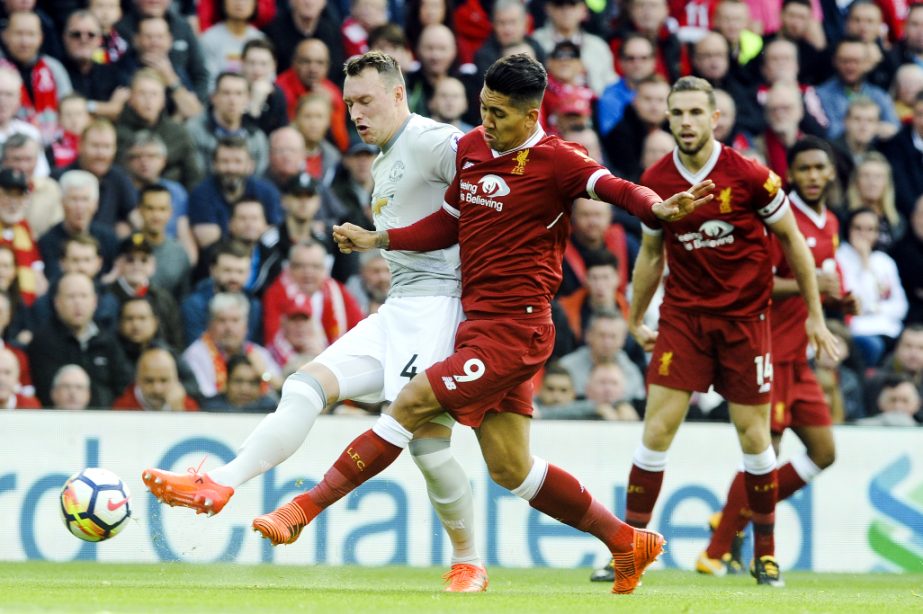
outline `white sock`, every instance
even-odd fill
[[[543,484],[547,473],[548,465],[547,461],[538,457],[533,457],[533,464],[527,476],[519,486],[510,491],[526,501],[530,501],[536,496]]]
[[[633,458],[633,464],[639,468],[651,472],[664,472],[667,462],[667,451],[656,451],[649,449],[642,443],[635,450]]]
[[[814,463],[806,452],[802,453],[793,457],[790,462],[793,468],[798,475],[805,483],[809,482],[822,472],[822,469]]]
[[[262,420],[242,444],[235,459],[223,466],[208,472],[208,476],[216,482],[235,488],[274,467],[290,457],[303,443],[318,416],[325,406],[325,394],[316,379],[304,373],[296,372],[285,380],[277,409]]]
[[[776,469],[777,461],[776,455],[773,447],[770,445],[762,453],[756,454],[743,454],[743,462],[745,471],[753,475],[765,475]]]
[[[398,421],[388,414],[382,414],[373,426],[372,431],[387,442],[402,449],[406,449],[413,438],[413,434],[401,425]]]
[[[409,447],[413,459],[425,478],[430,500],[448,534],[453,547],[452,563],[465,563],[483,567],[477,549],[474,536],[474,519],[472,490],[467,476],[451,452],[449,438],[428,438],[412,441]]]

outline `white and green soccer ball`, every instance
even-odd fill
[[[63,521],[70,532],[75,536],[85,541],[94,542],[106,540],[118,534],[126,525],[131,515],[130,494],[128,488],[118,476],[109,470],[100,468],[86,468],[70,477],[62,489],[60,497],[60,507]]]

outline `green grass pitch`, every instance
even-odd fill
[[[442,569],[210,564],[119,564],[30,562],[26,563],[0,563],[0,612],[175,612],[347,612],[355,614],[461,612],[471,614],[486,612],[535,613],[551,612],[690,613],[728,612],[732,613],[763,612],[777,614],[808,612],[883,614],[923,611],[923,575],[786,573],[787,588],[757,587],[749,577],[712,578],[685,571],[653,571],[645,575],[645,584],[632,596],[609,595],[609,585],[588,582],[589,569],[492,569],[489,593],[476,595],[449,595],[440,592]]]

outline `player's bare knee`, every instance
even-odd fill
[[[323,389],[326,396],[325,400],[328,405],[335,403],[340,400],[340,394],[339,383],[333,372],[327,367],[319,363],[312,361],[299,368],[297,372],[309,375],[315,379]]]
[[[495,464],[489,464],[488,468],[491,479],[500,486],[508,490],[512,490],[520,486],[526,478],[529,472],[529,467],[525,467],[510,463],[497,463]]]
[[[832,446],[818,446],[813,449],[808,449],[808,456],[815,465],[822,470],[827,468],[835,462],[836,456],[835,447],[831,445]]]

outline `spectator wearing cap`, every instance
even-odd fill
[[[135,222],[141,224],[140,228],[156,248],[161,245],[160,232],[167,238],[176,241],[185,254],[187,260],[194,265],[198,259],[198,248],[191,230],[188,213],[189,194],[185,187],[178,182],[161,177],[167,158],[167,149],[162,139],[151,131],[141,130],[134,135],[134,139],[129,146],[126,157],[126,168],[139,195],[138,210],[141,214],[141,201],[143,193],[147,188],[159,187],[166,190],[169,198],[168,216],[164,221],[158,215],[157,222],[163,221],[163,228],[156,224],[158,236],[154,236],[154,229],[149,233],[143,228],[144,220],[142,216]],[[175,284],[171,283],[163,286],[171,287]],[[167,262],[159,257],[158,262]]]
[[[474,55],[474,61],[479,74],[483,75],[492,64],[503,56],[503,49],[523,43],[527,44],[534,50],[537,61],[544,62],[545,52],[540,44],[528,34],[528,22],[525,4],[519,0],[496,0],[493,5],[491,16],[492,33]]]
[[[138,209],[140,223],[138,231],[152,248],[156,264],[156,268],[150,282],[165,290],[178,300],[182,299],[189,290],[192,264],[184,247],[178,240],[168,234],[168,225],[173,216],[172,193],[161,184],[154,183],[141,188]]]
[[[9,137],[0,147],[0,166],[21,171],[26,177],[31,178],[31,201],[26,211],[25,216],[36,239],[40,239],[45,232],[63,219],[63,209],[61,203],[61,191],[57,182],[49,176],[37,177],[35,171],[38,160],[44,158],[39,142],[34,138],[23,133],[16,133]]]
[[[121,238],[131,233],[129,217],[137,203],[137,193],[126,171],[116,163],[117,141],[116,127],[108,120],[100,118],[92,121],[83,131],[78,148],[78,156],[77,161],[61,170],[56,176],[63,177],[64,173],[73,170],[84,170],[94,175],[98,180],[95,211],[93,219],[111,229]]]
[[[246,114],[250,93],[250,85],[240,73],[222,72],[217,76],[211,98],[211,107],[203,114],[186,122],[186,128],[195,146],[200,167],[210,173],[214,151],[221,137],[237,137],[246,141],[254,161],[254,173],[263,174],[268,167],[268,144],[266,136],[256,123]]]
[[[621,78],[616,82],[610,85],[602,92],[597,103],[597,128],[601,136],[607,135],[621,119],[625,109],[633,100],[638,82],[656,73],[656,57],[654,45],[649,39],[639,33],[630,33],[620,45],[618,58]]]
[[[621,121],[606,136],[602,141],[604,151],[614,173],[631,181],[638,181],[642,170],[641,162],[644,139],[650,132],[667,128],[667,102],[670,86],[662,76],[654,74],[640,82],[637,86],[635,97],[625,111]]]
[[[328,276],[327,271],[328,254],[323,244],[315,241],[294,244],[288,255],[288,260],[279,276],[267,290],[263,298],[265,339],[273,339],[279,328],[283,310],[289,301],[306,300],[310,302],[312,312],[324,331],[328,343],[332,343],[365,317],[356,300],[342,283]]]
[[[567,107],[566,112],[570,114],[574,113],[585,116],[584,123],[588,123],[591,112],[591,104],[595,97],[594,93],[586,84],[585,69],[580,57],[580,48],[574,43],[566,39],[556,44],[548,57],[547,63],[548,73],[548,84],[543,102],[542,110],[549,129],[556,130],[559,134],[561,129],[556,122],[557,116],[565,114],[563,107]]]
[[[542,48],[546,54],[551,54],[557,44],[563,41],[569,41],[575,44],[579,51],[579,56],[586,70],[587,84],[598,97],[605,89],[619,79],[614,70],[614,60],[608,44],[601,38],[586,31],[582,26],[588,16],[589,11],[584,0],[548,0],[543,4],[547,19],[544,25],[533,32],[532,37]]]
[[[295,122],[300,101],[305,95],[316,94],[325,95],[329,109],[331,140],[341,152],[347,148],[349,140],[346,122],[347,118],[346,108],[340,88],[332,81],[326,77],[330,61],[330,52],[321,40],[307,39],[299,43],[293,54],[293,67],[280,74],[276,82],[286,96],[289,119]]]
[[[280,265],[286,260],[292,245],[304,241],[317,241],[323,243],[328,252],[333,254],[332,274],[334,278],[343,281],[336,273],[340,270],[348,270],[349,266],[338,263],[344,259],[351,259],[352,255],[343,254],[336,248],[332,239],[331,225],[343,217],[325,209],[324,193],[328,194],[330,190],[304,172],[293,177],[282,187],[282,205],[285,215],[283,223],[263,235],[261,242],[275,251],[279,256],[278,261]],[[273,271],[272,280],[277,277],[280,269]]]
[[[296,189],[299,184],[304,184],[310,176],[307,172],[307,149],[304,136],[294,126],[286,126],[277,130],[269,136],[269,168],[264,177],[271,182],[281,191],[288,189]],[[320,194],[320,208],[317,216],[329,226],[339,221],[344,214],[343,207],[327,186],[319,182],[314,182],[315,191]]]
[[[20,392],[20,364],[15,354],[8,348],[0,346],[0,410],[31,409],[40,409],[41,405],[35,397]]]
[[[319,324],[312,316],[310,300],[303,297],[298,297],[287,302],[281,316],[279,329],[267,346],[272,357],[281,368],[284,378],[312,360],[326,348],[328,344],[323,330]]]
[[[35,302],[36,298],[46,292],[48,285],[44,270],[44,263],[37,243],[28,222],[25,218],[30,202],[30,185],[27,176],[20,170],[4,167],[0,172],[0,244],[9,246],[14,253],[16,265],[18,286],[24,304],[30,306]]]
[[[232,413],[268,413],[274,411],[278,402],[278,398],[267,391],[267,383],[263,378],[261,373],[248,356],[239,354],[229,358],[227,362],[227,383],[225,391],[205,400],[202,409],[206,411]]]
[[[258,373],[265,375],[267,381],[281,384],[279,367],[265,348],[247,340],[247,323],[249,315],[249,305],[247,297],[241,293],[218,293],[208,303],[208,324],[206,329],[188,348],[182,355],[195,374],[201,393],[207,398],[226,391],[228,376],[228,359],[237,354],[246,354],[258,368]]]
[[[13,67],[19,74],[28,76],[29,86],[21,85],[21,107],[19,111],[20,118],[37,126],[41,135],[43,144],[49,144],[53,139],[58,125],[58,101],[72,91],[72,86],[66,70],[58,60],[41,52],[43,37],[40,18],[32,11],[15,11],[10,14],[0,37],[3,43],[3,63]]]
[[[138,71],[132,79],[129,99],[117,122],[117,145],[120,163],[125,165],[131,145],[140,131],[149,131],[159,137],[165,145],[167,156],[161,175],[167,179],[181,183],[187,190],[199,183],[204,175],[197,153],[196,144],[193,139],[194,130],[174,120],[166,111],[166,98],[164,82],[156,71],[146,68]]]
[[[463,83],[454,77],[445,77],[436,84],[433,96],[429,102],[430,117],[436,121],[449,124],[466,133],[473,129],[473,126],[462,120],[468,110],[467,94]]]
[[[144,297],[148,298],[160,323],[160,329],[164,340],[174,348],[185,347],[182,323],[177,303],[171,293],[151,283],[151,279],[157,267],[152,245],[147,240],[144,234],[137,232],[122,240],[114,267],[115,279],[105,290],[117,300],[119,305],[131,297]]]
[[[39,239],[38,244],[45,266],[45,275],[50,280],[56,279],[60,273],[59,259],[63,253],[63,248],[67,239],[79,235],[88,234],[96,239],[102,260],[101,267],[104,274],[110,270],[117,254],[118,240],[111,227],[94,220],[99,201],[99,181],[91,172],[80,170],[64,172],[59,181],[62,193],[63,220],[51,228]]]
[[[130,366],[113,334],[97,325],[93,320],[97,297],[92,280],[83,273],[66,273],[59,281],[54,298],[54,317],[50,318],[38,329],[27,350],[37,395],[44,406],[51,406],[51,385],[54,375],[64,365],[73,363],[79,365],[89,374],[91,383],[91,407],[108,408],[129,382],[131,378]]]
[[[186,391],[179,378],[176,360],[168,350],[152,346],[142,352],[137,362],[134,381],[128,384],[122,395],[113,402],[113,409],[151,411],[198,411],[199,405]]]
[[[253,175],[253,161],[247,142],[237,137],[225,137],[220,139],[214,153],[213,172],[190,193],[190,201],[196,205],[189,210],[190,222],[198,246],[203,249],[213,244],[226,235],[231,212],[231,204],[243,198],[254,198],[263,204],[267,221],[274,225],[281,222],[282,214],[278,189],[270,182]]]
[[[4,142],[14,134],[26,134],[37,142],[42,143],[42,135],[37,127],[17,117],[21,108],[21,100],[22,78],[14,68],[0,62],[0,143]],[[47,158],[40,156],[36,165],[34,176],[42,177],[50,175],[50,169]]]
[[[360,140],[352,144],[337,167],[330,185],[330,189],[344,207],[345,211],[342,219],[370,229],[371,215],[370,209],[371,196],[374,185],[374,181],[371,170],[373,163],[380,151],[378,147]]]

